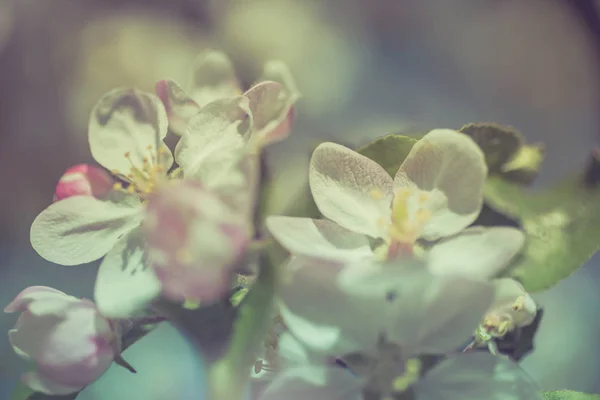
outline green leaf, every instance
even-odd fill
[[[418,139],[406,136],[394,134],[390,134],[377,139],[369,144],[357,150],[357,152],[373,160],[379,164],[392,176],[394,176],[414,145]]]
[[[499,175],[510,181],[523,184],[530,184],[537,177],[544,154],[544,146],[540,144],[526,145],[523,136],[514,128],[493,123],[471,123],[462,127],[459,131],[469,136],[477,143],[484,153],[490,176]]]
[[[559,390],[557,391],[547,391],[542,393],[544,399],[547,400],[600,400],[600,395],[596,394],[590,394],[573,391],[567,390]]]
[[[586,182],[587,172],[567,179],[553,187],[544,190],[532,191],[514,183],[510,183],[498,177],[492,177],[485,183],[485,202],[493,209],[518,221],[526,235],[526,244],[524,252],[514,265],[505,275],[517,278],[528,291],[534,292],[549,288],[568,276],[582,266],[600,247],[600,189]],[[594,168],[598,161],[594,159],[593,164]]]

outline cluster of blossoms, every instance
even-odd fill
[[[312,195],[324,219],[267,216],[266,229],[291,255],[281,268],[276,314],[265,344],[249,374],[269,381],[260,399],[382,399],[414,396],[418,399],[535,399],[538,389],[513,362],[495,351],[494,340],[533,322],[537,306],[519,283],[509,278],[495,279],[521,250],[525,235],[515,228],[471,226],[481,212],[487,169],[482,151],[468,136],[449,130],[433,130],[415,144],[393,179],[378,163],[336,143],[322,143],[312,154],[308,178]],[[242,92],[229,61],[221,52],[209,51],[198,58],[189,87],[184,89],[171,80],[158,82],[155,94],[120,88],[106,94],[92,111],[89,128],[90,153],[103,168],[81,164],[67,170],[57,185],[54,202],[32,222],[31,244],[46,260],[63,265],[78,265],[101,259],[92,302],[45,287],[30,287],[21,292],[4,311],[23,313],[8,337],[18,355],[35,362],[36,370],[25,375],[24,382],[36,391],[51,394],[75,393],[102,375],[120,356],[122,331],[132,319],[141,318],[157,298],[208,305],[228,296],[238,271],[247,270],[249,246],[259,227],[253,226],[259,186],[261,148],[288,136],[298,92],[287,68],[280,62],[268,62],[258,83]],[[178,141],[172,152],[165,140],[169,134]],[[491,352],[473,351],[489,344]],[[428,357],[438,361],[427,366]]]

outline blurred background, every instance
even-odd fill
[[[62,172],[73,164],[92,161],[87,142],[87,120],[92,106],[105,91],[124,85],[151,91],[156,80],[170,78],[185,83],[189,64],[203,48],[220,48],[230,54],[243,81],[251,83],[267,59],[278,58],[289,63],[303,95],[290,139],[270,149],[271,165],[278,181],[278,202],[282,209],[305,183],[310,150],[320,141],[331,140],[358,146],[386,133],[424,132],[435,127],[459,129],[464,123],[491,121],[515,126],[529,141],[546,143],[546,156],[537,185],[546,186],[580,168],[599,141],[600,127],[600,33],[598,0],[327,0],[77,0],[0,0],[0,303],[7,304],[20,290],[31,285],[48,285],[77,296],[91,297],[97,264],[73,267],[54,266],[36,255],[29,245],[29,227],[35,216],[51,202],[55,185]],[[596,257],[569,279],[537,297],[545,311],[535,353],[522,362],[524,367],[545,390],[568,389],[600,393],[600,258]],[[140,371],[134,377],[117,366],[82,394],[82,399],[192,399],[202,385],[200,362],[173,328],[165,325],[126,352],[126,359]],[[0,340],[0,398],[7,398],[25,365],[13,354],[6,339]],[[9,330],[17,315],[1,314],[0,333]]]

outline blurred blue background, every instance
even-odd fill
[[[249,83],[267,58],[282,58],[290,64],[303,94],[291,139],[271,149],[271,162],[278,184],[278,204],[283,210],[306,181],[306,169],[311,148],[320,140],[333,140],[356,146],[389,132],[423,132],[436,127],[457,129],[467,122],[490,121],[516,126],[530,141],[546,143],[546,156],[537,186],[546,186],[579,169],[598,142],[600,79],[599,40],[572,4],[600,7],[600,1],[518,0],[403,0],[252,0],[245,2],[222,0],[139,0],[21,1],[0,0],[0,303],[7,304],[20,290],[31,285],[49,285],[76,296],[91,297],[97,264],[67,268],[51,264],[37,256],[29,246],[29,226],[37,214],[50,203],[57,178],[72,164],[92,161],[87,144],[86,126],[90,109],[100,95],[118,85],[131,85],[151,91],[156,80],[169,77],[184,82],[187,66],[199,51],[206,47],[223,48],[236,62],[241,77]],[[534,352],[522,365],[544,389],[568,389],[600,393],[600,257],[594,257],[584,268],[555,287],[535,297],[546,310]],[[195,399],[202,384],[202,366],[185,340],[165,324],[124,354],[140,373],[134,376],[115,366],[80,397],[84,399]],[[6,398],[24,368],[5,340],[0,340],[0,398]],[[0,332],[7,332],[18,316],[1,314]]]

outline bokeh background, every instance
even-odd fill
[[[529,141],[546,143],[546,156],[537,185],[546,186],[579,169],[599,142],[600,58],[599,0],[245,0],[0,0],[0,303],[7,304],[20,290],[31,285],[49,285],[77,296],[91,296],[97,264],[73,267],[56,266],[38,257],[29,245],[29,226],[37,214],[50,203],[57,178],[72,164],[92,161],[87,142],[87,120],[91,107],[105,91],[124,84],[151,91],[156,80],[170,78],[185,82],[188,65],[202,48],[221,48],[230,54],[243,81],[251,82],[266,60],[277,57],[289,63],[303,95],[291,139],[270,149],[271,168],[279,182],[277,204],[283,208],[306,183],[306,168],[311,150],[319,141],[334,140],[349,145],[360,145],[389,132],[423,132],[436,127],[457,129],[467,122],[490,121],[516,126]],[[545,390],[568,389],[600,393],[600,257],[595,257],[581,270],[552,289],[536,296],[545,310],[535,352],[522,365]],[[202,365],[187,342],[166,324],[127,351],[126,357],[140,372],[134,376],[116,366],[82,394],[81,399],[196,399],[202,384]],[[25,366],[14,356],[6,340],[0,337],[0,398],[6,398]],[[0,332],[8,331],[17,316],[1,314]]]

